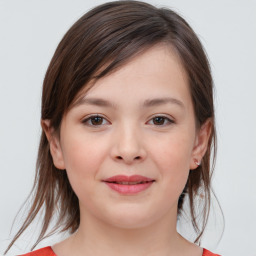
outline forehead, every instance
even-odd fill
[[[123,65],[116,70],[97,80],[90,82],[81,90],[77,99],[75,105],[89,97],[106,98],[114,100],[115,96],[122,97],[119,95],[128,96],[131,92],[133,95],[133,100],[139,99],[141,95],[142,98],[162,97],[168,94],[172,94],[171,96],[181,97],[188,96],[190,97],[187,75],[176,52],[169,45],[163,44],[159,44],[134,57],[127,63]]]

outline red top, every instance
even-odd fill
[[[42,248],[32,252],[25,254],[19,256],[57,256],[53,251],[51,247],[49,245],[48,247]],[[205,249],[203,249],[203,255],[201,256],[221,256],[217,254],[215,254]]]

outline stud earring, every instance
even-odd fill
[[[199,160],[195,159],[194,158],[194,163],[198,166],[202,165],[201,164],[201,162]]]

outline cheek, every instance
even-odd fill
[[[90,170],[91,165],[94,165],[98,162],[94,160],[98,158],[99,158],[100,152],[101,152],[103,147],[104,147],[103,143],[98,143],[95,140],[93,144],[89,136],[82,136],[78,134],[74,135],[72,135],[68,137],[66,136],[65,140],[62,144],[62,148],[63,156],[65,164],[67,170],[77,171],[81,168],[84,170]]]
[[[105,144],[103,141],[100,142],[96,139],[78,135],[67,138],[67,136],[65,142],[63,145],[63,156],[66,169],[70,182],[75,192],[79,192],[80,188],[86,189],[91,186],[92,182],[89,182],[97,179],[97,175],[100,169],[101,164],[107,151]]]
[[[190,136],[186,134],[182,135],[174,134],[159,140],[159,139],[152,142],[153,148],[152,146],[151,154],[156,162],[164,168],[168,170],[172,169],[174,171],[188,170],[189,168],[190,160],[192,155],[193,143]]]
[[[154,163],[159,171],[160,178],[166,185],[162,187],[168,191],[167,193],[179,196],[183,189],[187,181],[188,176],[190,168],[190,161],[192,152],[193,144],[189,136],[176,134],[176,136],[170,136],[162,141],[154,141],[154,147],[151,152]]]

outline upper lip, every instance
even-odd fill
[[[113,176],[103,180],[105,182],[129,182],[127,183],[132,182],[148,182],[155,181],[154,179],[139,175],[125,176],[127,175],[115,175],[117,176]]]

